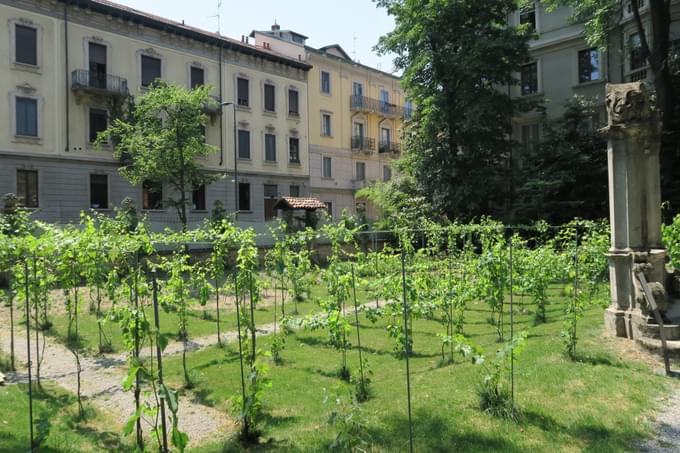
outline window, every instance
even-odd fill
[[[321,71],[321,92],[326,94],[330,94],[331,90],[330,81],[330,73],[326,71]]]
[[[521,91],[522,95],[526,95],[533,94],[538,92],[538,64],[536,62],[528,64],[521,66]]]
[[[107,69],[107,50],[106,46],[92,42],[88,42],[88,56],[89,60],[88,64],[89,74],[89,85],[94,88],[105,89],[107,88],[107,81],[106,77]]]
[[[32,98],[16,97],[16,128],[15,133],[18,136],[33,137],[38,137],[38,101]]]
[[[161,59],[145,55],[141,55],[141,83],[142,87],[147,87],[151,85],[155,80],[161,78]]]
[[[600,80],[599,52],[595,47],[590,49],[584,50],[578,52],[578,61],[579,83],[583,83],[587,82]]]
[[[534,3],[530,5],[525,7],[520,10],[519,22],[521,26],[522,25],[527,24],[532,31],[537,31],[536,12],[536,7]]]
[[[96,140],[99,133],[105,131],[107,128],[107,117],[108,115],[106,110],[91,108],[89,111],[89,139],[90,143],[94,143]]]
[[[17,170],[17,195],[22,201],[24,207],[31,208],[36,208],[39,206],[38,185],[38,172],[34,170]]]
[[[365,179],[365,163],[363,162],[356,162],[356,180],[359,181],[364,181]]]
[[[249,80],[244,78],[237,78],[237,101],[238,105],[243,106],[249,106]]]
[[[192,210],[197,211],[206,211],[206,190],[205,185],[202,185],[192,191]]]
[[[389,147],[391,143],[391,130],[388,128],[381,128],[381,145],[386,146],[384,147]]]
[[[332,132],[331,127],[331,115],[329,114],[324,113],[323,115],[322,113],[322,126],[321,135],[323,136],[330,137]]]
[[[195,66],[191,66],[190,71],[190,87],[193,89],[197,87],[203,86],[205,83],[205,74],[203,69]]]
[[[332,178],[332,162],[331,157],[323,156],[322,159],[322,176],[325,178]]]
[[[364,124],[359,122],[355,122],[354,124],[353,122],[353,134],[357,139],[362,140],[363,140],[364,134]]]
[[[250,150],[250,132],[247,130],[238,130],[238,157],[242,159],[251,159]]]
[[[521,143],[523,151],[527,153],[534,153],[535,148],[539,141],[539,124],[534,124],[532,125],[523,125],[521,129]]]
[[[146,180],[142,184],[142,208],[146,210],[157,210],[162,209],[162,200],[163,196],[161,184]]]
[[[250,211],[251,208],[250,203],[250,183],[239,183],[238,186],[239,191],[238,196],[238,211]]]
[[[333,218],[333,203],[331,202],[324,202],[324,203],[326,207],[327,214],[332,218]]]
[[[629,65],[631,71],[642,68],[642,67],[646,66],[646,59],[643,54],[640,33],[635,33],[630,35],[629,40]]]
[[[264,84],[264,107],[265,111],[275,112],[275,86],[270,84]]]
[[[293,137],[289,137],[289,162],[297,164],[300,163],[299,138]]]
[[[362,84],[358,82],[353,82],[353,95],[357,97],[362,97],[363,95],[363,84]]]
[[[383,167],[383,181],[386,182],[390,181],[392,177],[392,172],[391,167],[390,167],[386,165],[384,166]]]
[[[207,143],[207,128],[205,124],[199,126],[199,131],[202,138],[202,142],[205,143]]]
[[[265,221],[273,219],[277,217],[277,211],[274,207],[277,201],[278,193],[278,189],[277,185],[265,184],[264,187],[264,205]]]
[[[276,161],[276,136],[273,134],[265,134],[265,161]]]
[[[638,10],[644,7],[645,5],[645,0],[632,0],[627,2],[627,13],[628,15],[632,15],[634,14],[633,5],[634,1],[636,4],[637,2]]]
[[[298,185],[290,185],[289,190],[291,198],[292,197],[300,197],[300,186]]]
[[[109,200],[108,187],[108,176],[100,174],[90,174],[90,209],[108,209]]]
[[[15,62],[17,63],[35,66],[38,64],[37,59],[37,29],[32,27],[16,24],[15,27]]]
[[[413,110],[413,104],[411,100],[407,99],[405,102],[404,111],[404,115],[405,119],[409,120],[412,118]]]
[[[294,116],[299,116],[299,98],[298,91],[293,89],[288,89],[288,105],[289,115]]]
[[[380,99],[381,111],[384,112],[388,112],[390,107],[389,102],[389,93],[386,89],[381,89],[380,94]]]

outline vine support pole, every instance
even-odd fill
[[[513,278],[513,233],[511,229],[509,244],[509,279],[509,305],[510,313],[509,311],[510,323],[510,342],[514,341],[514,301]],[[514,383],[514,348],[511,348],[510,354],[511,364],[511,401],[514,408],[515,381]]]
[[[12,289],[12,276],[11,272],[8,272],[8,297],[10,313],[10,367],[12,371],[16,371],[15,364],[15,350],[14,343],[15,345],[14,318],[14,295]]]
[[[243,362],[243,353],[241,329],[241,315],[239,301],[240,294],[239,294],[238,271],[238,266],[234,267],[235,298],[236,310],[237,330],[237,334],[239,350],[239,356],[240,372],[242,396],[242,412],[245,412],[246,399],[245,382]],[[244,431],[247,436],[249,432],[249,424],[247,418],[244,418]]]
[[[574,264],[574,288],[573,313],[573,319],[574,325],[573,330],[574,346],[573,350],[574,358],[576,355],[576,338],[577,318],[579,290],[579,274],[578,261],[579,241],[579,237],[578,226],[576,226],[575,231],[575,241]]]
[[[162,353],[160,345],[160,326],[158,304],[158,295],[157,274],[155,269],[151,272],[152,278],[153,301],[154,309],[154,319],[156,331],[156,350],[158,369],[158,380],[160,385],[164,386],[163,378],[162,357]],[[163,453],[167,453],[168,451],[167,431],[165,407],[165,399],[161,397],[160,405],[162,433],[163,449]]]
[[[139,258],[139,253],[138,250],[135,254],[135,262],[133,278],[133,293],[135,312],[134,335],[134,358],[135,362],[139,362],[139,354],[140,350],[139,341],[139,295],[138,288]],[[140,407],[140,399],[141,389],[140,374],[136,372],[135,381],[135,392],[134,390],[135,406],[136,411],[138,414]],[[136,423],[136,440],[138,448],[142,451],[144,450],[143,439],[143,435],[141,421],[141,417],[138,417]]]
[[[219,278],[215,277],[216,302],[216,314],[217,330],[217,334],[218,346],[221,347],[223,346],[221,339],[220,320],[220,312],[219,299],[220,295],[219,290],[219,284],[218,279]]]
[[[357,343],[359,358],[360,369],[361,383],[362,387],[365,386],[362,351],[360,333],[360,327],[358,311],[356,292],[355,271],[353,263],[352,265],[352,279],[354,308],[356,325],[357,337]]]
[[[31,370],[32,366],[31,355],[30,330],[30,314],[29,307],[30,303],[29,296],[29,274],[28,261],[24,260],[25,304],[26,328],[27,354],[28,387],[29,403],[29,422],[30,444],[30,451],[34,451],[34,437],[33,414],[33,400],[32,377]]]
[[[402,247],[401,256],[402,290],[403,311],[404,321],[405,347],[406,372],[407,388],[408,415],[409,431],[409,452],[413,453],[413,437],[412,420],[411,397],[410,369],[410,365],[409,361],[410,351],[408,329],[408,324],[409,310],[407,300],[405,269],[405,253]]]
[[[253,275],[252,270],[248,273],[249,281],[249,294],[250,316],[251,328],[252,350],[252,357],[251,368],[254,368],[255,364],[256,356],[256,333],[254,313],[254,288]]]
[[[40,357],[39,334],[40,326],[39,319],[39,315],[38,300],[39,294],[37,290],[37,259],[33,256],[33,281],[36,286],[36,293],[34,296],[35,301],[34,305],[35,327],[34,325],[35,336],[36,358],[36,383],[39,388],[41,388],[41,377],[40,373],[41,361]]]

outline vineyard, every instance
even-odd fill
[[[270,232],[277,240],[271,249],[258,250],[256,234],[223,221],[185,232],[150,233],[136,217],[120,210],[114,218],[83,213],[80,226],[56,226],[31,221],[19,211],[4,217],[0,239],[0,267],[6,280],[0,320],[1,365],[16,384],[0,391],[0,401],[8,418],[0,422],[0,451],[104,451],[267,451],[556,451],[568,445],[575,451],[625,451],[647,432],[638,417],[654,406],[644,389],[667,386],[643,365],[624,364],[609,340],[601,335],[602,312],[608,303],[607,264],[608,226],[597,222],[576,221],[558,228],[543,224],[513,228],[487,219],[475,224],[438,225],[424,220],[419,230],[399,229],[379,234],[365,231],[347,220],[313,229],[288,233],[283,223]]]

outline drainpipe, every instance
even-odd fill
[[[70,152],[70,140],[69,103],[69,62],[68,35],[68,7],[69,1],[65,0],[64,5],[64,38],[65,46],[64,44],[65,57],[64,61],[65,69],[65,117],[66,135],[65,133],[66,144],[65,151]]]
[[[222,52],[223,50],[222,43],[220,40],[219,51],[219,91],[220,103],[224,102],[223,101],[223,81]],[[224,158],[223,129],[223,110],[221,105],[220,107],[220,124],[219,128],[220,132],[220,157],[219,166],[222,167]]]

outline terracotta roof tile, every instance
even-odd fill
[[[279,209],[325,209],[326,205],[317,198],[311,197],[282,197],[276,204],[274,208]]]

